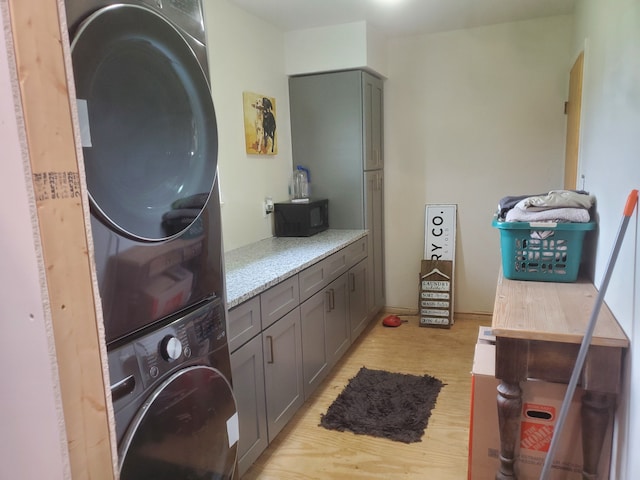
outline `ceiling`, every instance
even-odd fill
[[[233,4],[250,13],[285,31],[304,29],[355,22],[363,20],[387,36],[394,37],[437,32],[565,14],[571,14],[576,0],[228,0]]]

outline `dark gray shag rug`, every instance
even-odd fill
[[[437,378],[427,375],[420,376],[377,370],[372,370],[362,367],[356,376],[351,379],[348,384],[328,409],[326,414],[322,415],[320,425],[328,429],[342,431],[348,430],[356,434],[364,434],[406,443],[420,442],[438,395],[444,384]]]

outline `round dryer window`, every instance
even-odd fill
[[[229,384],[218,370],[205,366],[197,366],[184,369],[173,375],[145,402],[127,430],[120,446],[120,480],[138,480],[142,479],[167,480],[186,479],[201,480],[226,480],[232,478],[236,464],[238,427],[235,401]]]
[[[85,20],[75,34],[71,46],[80,126],[88,190],[93,209],[109,225],[125,235],[139,240],[158,241],[176,236],[192,224],[208,199],[215,181],[218,143],[215,113],[207,78],[192,49],[178,30],[160,15],[144,7],[132,5],[114,5],[97,11]]]

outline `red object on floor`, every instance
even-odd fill
[[[391,327],[397,327],[401,325],[402,321],[397,315],[390,315],[386,317],[385,317],[382,322],[384,326]]]

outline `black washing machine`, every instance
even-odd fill
[[[188,312],[168,324],[109,351],[108,356],[118,445],[120,480],[225,480],[233,478],[237,458],[238,422],[236,406],[230,383],[230,366],[222,303],[217,298]]]
[[[200,0],[65,0],[69,31],[79,126],[91,212],[91,227],[99,291],[102,305],[118,446],[121,480],[163,480],[232,479],[236,466],[238,431],[237,410],[231,387],[231,371],[226,331],[220,211],[217,177],[217,126],[209,83],[202,4]]]
[[[200,0],[130,0],[118,3],[102,0],[67,0],[65,4],[69,29],[79,125],[91,211],[91,223],[98,283],[101,297],[107,345],[111,347],[196,305],[212,298],[224,298],[219,196],[216,171],[218,146],[216,118],[209,82],[203,14]]]

